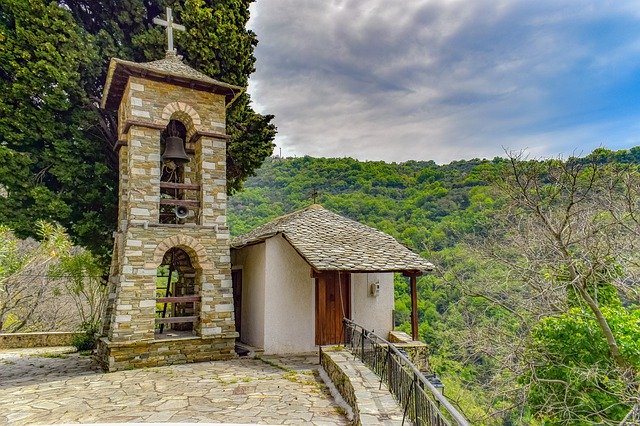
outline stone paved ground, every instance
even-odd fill
[[[65,348],[46,348],[33,350],[0,350],[0,424],[120,423],[125,422],[205,422],[236,423],[341,425],[348,423],[315,372],[318,357],[265,357],[261,359],[237,359],[232,361],[191,364],[109,373],[102,373],[91,358],[65,352]]]

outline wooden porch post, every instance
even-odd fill
[[[403,275],[409,277],[410,281],[411,303],[411,324],[412,340],[418,340],[418,324],[417,301],[417,277],[422,274],[419,272],[404,272]]]
[[[410,275],[411,300],[411,320],[412,340],[418,340],[418,325],[417,302],[417,277],[414,275]]]

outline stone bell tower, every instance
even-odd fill
[[[103,329],[98,344],[98,355],[104,368],[110,371],[132,368],[223,359],[234,356],[235,331],[229,250],[229,234],[226,218],[226,150],[225,117],[226,107],[242,92],[242,88],[219,82],[189,67],[170,48],[165,59],[147,63],[138,63],[117,59],[111,59],[102,100],[102,108],[118,111],[119,200],[118,218],[109,283],[109,299],[103,318]]]

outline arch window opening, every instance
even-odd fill
[[[156,316],[155,335],[156,339],[165,338],[187,337],[196,334],[196,326],[199,320],[200,302],[199,290],[197,278],[198,272],[193,266],[189,254],[180,248],[174,247],[166,252],[161,263],[158,268],[156,279]]]
[[[193,156],[186,149],[187,128],[181,121],[172,119],[161,133],[160,147],[161,151],[160,167],[161,171],[160,178],[160,204],[159,223],[168,224],[198,223],[198,194],[200,186],[195,183],[195,168],[191,161]]]

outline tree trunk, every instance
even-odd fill
[[[599,326],[607,341],[611,355],[618,366],[622,369],[627,369],[631,366],[629,364],[622,355],[614,335],[607,321],[595,300],[591,296],[586,289],[586,287],[582,282],[573,286],[578,289],[578,291],[593,313],[596,317]]]

